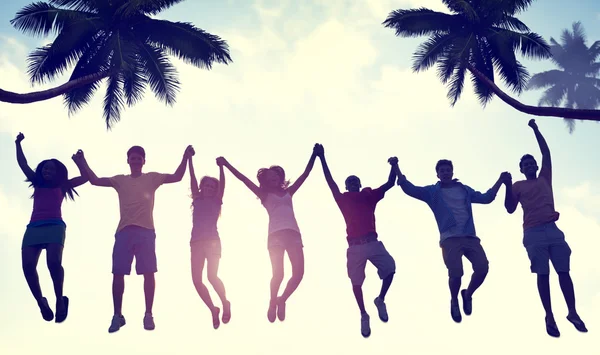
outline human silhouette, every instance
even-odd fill
[[[407,195],[427,203],[434,215],[440,235],[440,245],[444,262],[448,271],[448,281],[451,298],[450,311],[452,319],[459,324],[463,320],[458,299],[459,290],[463,301],[463,310],[466,315],[472,315],[472,298],[476,290],[483,284],[489,269],[489,262],[475,229],[472,207],[472,203],[489,204],[495,200],[498,191],[503,182],[510,180],[510,174],[506,172],[501,173],[499,178],[487,192],[483,193],[477,191],[453,178],[453,164],[450,160],[442,159],[437,162],[435,168],[439,181],[435,184],[421,187],[413,185],[398,168],[397,172],[398,178],[397,183]],[[469,284],[467,288],[460,291],[462,277],[464,273],[462,259],[464,255],[471,263],[474,271]]]
[[[194,285],[200,297],[211,311],[213,326],[216,330],[220,324],[219,316],[220,308],[214,305],[209,292],[203,281],[203,273],[205,261],[207,265],[207,278],[221,300],[223,309],[222,322],[227,324],[231,317],[231,305],[227,299],[224,284],[218,276],[219,263],[221,256],[221,243],[217,223],[220,216],[225,186],[225,177],[223,165],[218,165],[220,173],[219,179],[208,176],[202,177],[198,185],[193,164],[193,159],[191,156],[188,161],[193,204],[193,224],[190,243],[191,253],[191,272]]]
[[[81,172],[81,176],[69,179],[67,167],[57,159],[50,159],[40,162],[34,171],[29,167],[22,148],[22,142],[25,138],[24,133],[19,133],[15,141],[17,162],[33,189],[33,210],[22,241],[22,269],[31,292],[37,302],[44,320],[59,323],[63,322],[68,317],[69,301],[68,297],[63,295],[64,271],[62,264],[62,258],[66,235],[66,225],[62,218],[62,202],[67,197],[72,200],[77,192],[73,189],[87,182],[87,178],[82,168],[80,153],[73,154],[72,158]],[[46,249],[47,266],[52,279],[56,298],[56,318],[43,294],[40,285],[37,270],[38,262],[41,252]]]
[[[95,186],[110,187],[114,188],[118,194],[120,210],[120,219],[115,235],[115,240],[112,256],[112,264],[113,282],[112,286],[114,313],[108,332],[112,333],[117,331],[126,324],[122,311],[122,301],[125,283],[124,276],[130,274],[134,256],[136,261],[136,273],[144,276],[144,289],[146,309],[143,321],[144,330],[155,330],[155,324],[152,312],[155,290],[155,280],[154,275],[157,271],[157,261],[155,249],[155,243],[156,235],[154,227],[153,213],[155,192],[162,184],[175,183],[181,181],[185,173],[187,160],[193,155],[193,146],[188,146],[185,151],[181,162],[174,174],[164,174],[155,172],[143,173],[142,170],[146,160],[145,150],[139,146],[133,146],[127,152],[127,162],[130,168],[130,174],[99,178],[91,169],[82,153],[82,161],[88,175],[90,183]]]
[[[297,288],[302,280],[304,273],[304,258],[302,236],[295,216],[292,199],[294,195],[302,185],[312,170],[316,156],[313,152],[304,171],[294,183],[290,185],[290,181],[286,181],[284,168],[277,166],[259,169],[257,174],[258,186],[236,169],[223,157],[218,157],[218,163],[228,168],[234,176],[244,183],[259,199],[267,211],[269,217],[268,234],[268,247],[272,268],[272,278],[270,284],[270,300],[267,315],[268,321],[273,322],[278,318],[281,322],[286,318],[286,302]],[[282,294],[278,297],[280,286],[284,277],[284,256],[286,252],[292,266],[292,274]]]
[[[525,176],[525,180],[517,181],[513,185],[511,179],[505,182],[506,186],[505,207],[508,213],[513,214],[520,202],[523,210],[523,244],[530,260],[530,266],[531,272],[537,274],[537,285],[541,301],[546,313],[545,318],[546,329],[548,334],[553,337],[559,337],[560,333],[552,313],[549,278],[550,271],[549,262],[551,261],[558,276],[560,285],[568,307],[567,319],[581,332],[587,332],[587,328],[576,311],[576,306],[573,282],[570,276],[570,265],[571,249],[565,239],[565,235],[556,224],[560,214],[555,210],[552,183],[552,162],[549,148],[534,119],[531,119],[528,124],[532,128],[542,154],[542,165],[538,175],[538,163],[532,155],[526,153],[521,159],[519,165],[521,173]]]
[[[391,285],[396,268],[395,261],[378,237],[375,220],[375,210],[378,202],[382,200],[389,189],[393,187],[396,176],[396,171],[394,167],[399,161],[394,157],[387,160],[392,166],[387,182],[375,189],[368,187],[361,189],[361,180],[356,176],[352,175],[346,178],[345,183],[346,192],[341,193],[338,186],[332,176],[325,158],[324,148],[322,144],[317,144],[314,149],[321,162],[326,181],[345,220],[348,246],[347,251],[347,273],[352,285],[353,292],[361,314],[361,334],[365,337],[369,337],[371,333],[370,324],[370,317],[365,308],[362,286],[366,277],[365,272],[367,261],[371,262],[377,269],[382,285],[379,295],[375,298],[374,302],[378,310],[379,317],[384,323],[388,321],[387,307],[385,301],[385,297]]]

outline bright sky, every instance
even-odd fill
[[[390,323],[380,323],[373,301],[381,286],[374,267],[368,266],[364,290],[373,334],[366,341],[360,334],[360,317],[345,270],[345,224],[326,184],[319,164],[293,200],[305,244],[306,270],[304,281],[288,303],[286,322],[268,323],[266,316],[271,269],[266,245],[267,214],[257,199],[229,173],[220,225],[223,247],[220,274],[232,303],[232,322],[213,331],[209,312],[193,288],[189,267],[189,239],[191,224],[188,174],[181,183],[158,189],[154,214],[157,233],[158,274],[155,307],[156,330],[150,333],[142,328],[144,306],[141,276],[127,277],[123,311],[128,324],[117,333],[107,334],[112,314],[111,281],[111,252],[118,219],[118,199],[114,190],[86,185],[78,189],[79,198],[62,206],[68,229],[64,257],[66,274],[65,293],[71,300],[69,319],[61,325],[44,322],[21,272],[20,243],[32,209],[31,193],[15,160],[14,139],[19,130],[25,134],[24,149],[31,166],[53,156],[66,163],[72,177],[78,172],[70,157],[77,149],[84,149],[90,165],[100,177],[127,173],[126,151],[132,144],[146,147],[147,171],[174,172],[188,143],[196,148],[195,166],[198,174],[218,175],[215,157],[222,155],[251,178],[260,167],[281,164],[293,180],[302,172],[315,142],[323,142],[333,176],[341,187],[347,174],[357,174],[366,186],[379,186],[387,179],[389,156],[399,156],[401,170],[417,185],[435,183],[434,164],[440,158],[452,159],[456,177],[477,190],[486,191],[504,170],[519,180],[518,159],[526,152],[541,157],[526,117],[496,99],[484,110],[478,105],[469,85],[456,107],[451,109],[433,70],[419,75],[410,72],[410,57],[420,39],[401,39],[380,25],[391,10],[421,6],[440,9],[439,0],[289,1],[187,1],[160,15],[166,19],[188,21],[229,41],[234,64],[205,71],[176,62],[183,86],[174,108],[162,106],[148,90],[143,102],[123,112],[122,121],[107,133],[101,115],[102,91],[79,113],[69,118],[61,99],[23,106],[0,104],[0,214],[5,220],[0,231],[0,284],[3,288],[0,309],[0,352],[4,354],[96,354],[136,352],[150,354],[242,353],[247,354],[357,354],[387,352],[418,354],[592,353],[597,350],[597,332],[600,325],[600,267],[596,258],[600,245],[600,169],[592,153],[600,151],[600,124],[579,123],[571,136],[560,118],[538,118],[538,124],[549,143],[553,156],[556,208],[561,214],[559,224],[573,250],[572,268],[579,311],[591,334],[580,334],[565,320],[566,308],[555,274],[551,279],[554,312],[563,337],[554,339],[545,334],[543,311],[522,242],[522,211],[508,216],[503,207],[504,187],[493,204],[474,207],[476,227],[490,261],[490,275],[474,298],[474,314],[455,325],[450,316],[446,272],[438,243],[439,236],[432,213],[424,203],[407,197],[397,186],[388,193],[377,209],[378,233],[397,263],[398,270],[387,300]],[[47,40],[28,38],[7,25],[17,10],[30,2],[22,0],[0,4],[0,73],[2,89],[25,92],[31,89],[26,76],[26,53]],[[588,0],[588,8],[567,2],[537,2],[520,18],[547,39],[580,19],[589,34],[600,33],[600,8],[595,0]],[[54,295],[43,255],[38,268],[45,295],[54,306]],[[550,62],[525,62],[532,73],[551,68]],[[540,93],[526,93],[521,100],[536,104]]]

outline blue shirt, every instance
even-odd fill
[[[399,185],[407,195],[420,200],[428,204],[434,214],[440,234],[457,225],[457,223],[451,210],[444,200],[441,191],[441,182],[438,182],[434,185],[430,185],[422,187],[416,186],[406,179]],[[485,194],[475,190],[470,187],[455,180],[456,185],[465,189],[466,193],[466,199],[465,203],[469,217],[466,222],[464,228],[464,235],[477,237],[472,212],[472,203],[489,204],[495,200],[496,194],[491,188]]]

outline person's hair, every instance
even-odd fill
[[[201,188],[202,185],[208,181],[214,181],[217,185],[217,190],[218,190],[220,186],[220,182],[217,178],[209,176],[203,176],[200,181],[198,189],[199,194],[197,195],[193,195],[193,193],[190,197],[192,198],[192,203],[190,208],[193,210],[194,206],[194,201],[197,199],[204,199],[204,194]],[[221,215],[221,209],[219,209],[219,219]]]
[[[39,163],[35,170],[33,179],[28,179],[25,181],[30,182],[30,187],[37,188],[61,188],[63,196],[74,200],[74,194],[78,195],[74,188],[69,184],[68,171],[65,165],[57,159],[51,158],[43,161]],[[55,175],[52,181],[45,180],[43,176],[43,168],[45,164],[53,161],[56,167]],[[31,196],[33,199],[34,195]]]
[[[273,165],[268,168],[262,168],[258,170],[257,175],[257,179],[259,182],[259,188],[263,191],[267,191],[264,185],[264,181],[265,173],[270,170],[274,172],[280,177],[281,183],[280,187],[284,190],[288,188],[290,184],[290,180],[285,180],[285,172],[283,168],[277,165]]]
[[[519,168],[522,168],[522,165],[525,160],[531,159],[535,161],[535,158],[530,154],[526,154],[522,156],[519,163]]]
[[[145,160],[145,156],[146,157],[144,148],[140,146],[132,146],[127,152],[127,157],[129,158],[131,154],[135,153],[141,155]]]
[[[354,175],[350,175],[345,179],[344,184],[346,187],[348,182],[348,181],[353,178],[358,180],[359,182],[360,183],[361,183],[360,178],[358,176]]]
[[[436,164],[435,168],[436,172],[438,171],[441,166],[451,166],[449,167],[453,169],[453,166],[452,161],[445,159],[440,159]]]

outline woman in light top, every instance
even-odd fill
[[[260,169],[257,174],[258,186],[237,170],[223,156],[217,159],[218,164],[225,166],[257,196],[266,209],[269,216],[268,237],[268,246],[272,267],[273,275],[270,284],[270,300],[267,317],[270,322],[274,322],[277,318],[282,322],[285,318],[285,311],[286,301],[297,288],[303,278],[304,270],[304,257],[301,233],[294,212],[292,198],[309,175],[313,167],[316,156],[314,150],[305,170],[295,182],[290,187],[290,182],[285,180],[285,170],[278,165]],[[279,291],[284,275],[284,256],[286,251],[292,266],[292,274],[283,293],[278,297]]]
[[[63,200],[67,197],[73,200],[76,193],[74,188],[88,182],[87,176],[82,172],[82,176],[68,179],[68,171],[64,164],[55,159],[50,159],[40,162],[35,171],[30,168],[24,155],[21,143],[25,137],[20,132],[16,138],[16,155],[18,164],[34,191],[33,196],[33,210],[22,241],[22,266],[25,277],[31,292],[37,302],[44,320],[50,321],[54,319],[56,323],[61,323],[67,318],[68,312],[69,299],[63,295],[64,271],[62,264],[62,257],[66,234],[66,225],[62,218],[61,208]],[[44,248],[46,251],[47,265],[53,282],[56,299],[56,317],[43,294],[40,285],[37,270],[37,265],[41,252]],[[79,152],[72,157],[81,172],[81,153]]]
[[[191,250],[191,268],[194,285],[199,295],[211,312],[213,325],[216,330],[220,324],[219,316],[220,308],[214,305],[208,290],[202,279],[205,260],[207,264],[207,277],[222,302],[223,312],[222,320],[226,325],[231,317],[230,303],[227,299],[224,284],[218,276],[219,263],[221,256],[221,242],[217,227],[217,223],[220,216],[225,184],[223,165],[219,163],[220,179],[204,175],[198,185],[191,157],[189,163],[190,178],[193,203],[193,225],[190,244]]]

